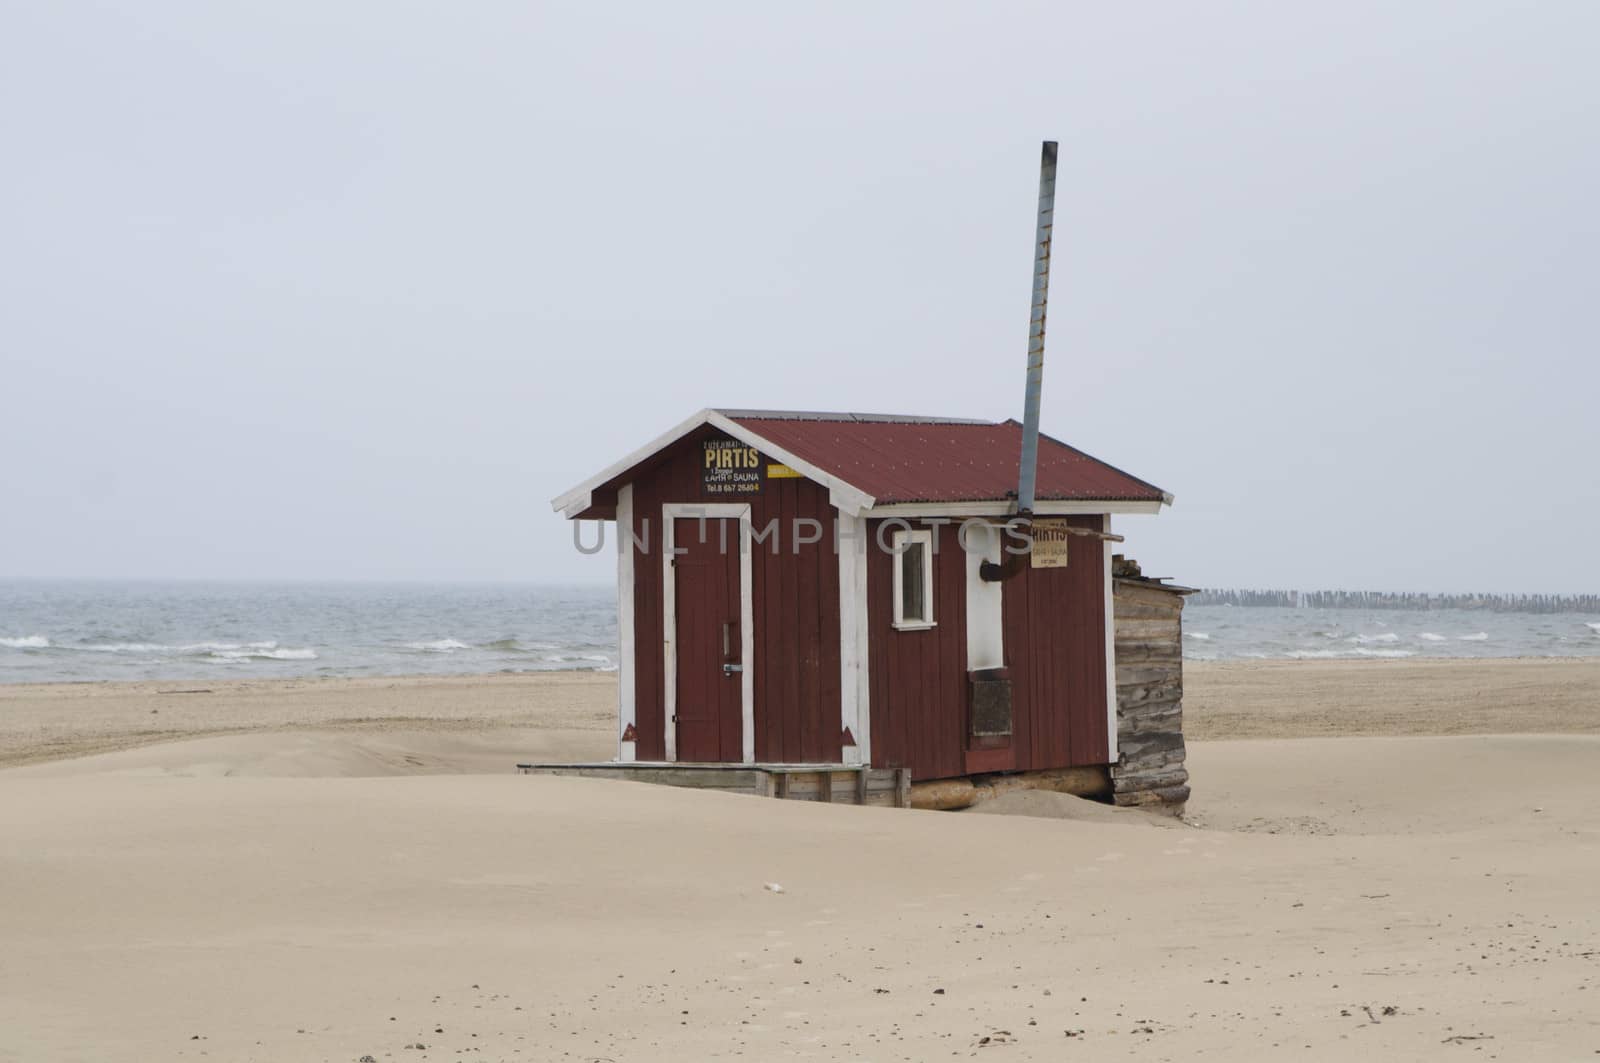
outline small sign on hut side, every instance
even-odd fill
[[[1067,567],[1071,534],[1066,520],[1059,518],[1040,518],[1031,522],[1032,545],[1030,554],[1031,568],[1052,568]]]
[[[705,493],[709,495],[744,494],[757,494],[761,492],[760,457],[755,448],[736,440],[726,439],[705,440],[702,467],[702,481]]]

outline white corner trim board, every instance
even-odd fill
[[[629,728],[636,726],[635,651],[634,603],[635,599],[635,579],[633,541],[633,487],[631,483],[619,488],[617,511],[617,562],[619,657],[617,664],[618,696],[618,761],[629,762],[636,760],[636,742],[622,740]]]
[[[1112,570],[1112,549],[1108,540],[1101,540],[1099,544],[1103,555],[1104,579],[1103,589],[1104,601],[1105,651],[1108,741],[1108,763],[1116,764],[1120,755],[1117,708],[1117,682],[1115,648],[1114,585]],[[1111,514],[1104,514],[1102,524],[1102,531],[1108,534],[1112,531]]]
[[[754,763],[754,692],[755,686],[752,531],[751,506],[747,503],[667,503],[662,506],[663,640],[664,666],[664,712],[665,758],[669,763],[677,760],[676,731],[673,721],[676,710],[676,592],[672,563],[675,554],[674,523],[677,518],[737,519],[739,523],[741,672],[741,754],[743,763]]]
[[[864,517],[839,511],[838,516],[839,615],[841,684],[840,689],[841,736],[847,729],[855,739],[855,746],[843,748],[843,763],[870,765],[870,692],[868,666],[867,557],[868,526]]]

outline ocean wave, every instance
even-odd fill
[[[1443,642],[1448,641],[1446,636],[1430,632],[1421,632],[1418,637],[1422,640],[1430,642]]]
[[[264,652],[276,650],[279,644],[275,641],[263,641],[246,643],[207,641],[187,644],[126,643],[90,643],[62,648],[94,653],[208,655],[245,651],[254,652]]]
[[[1458,640],[1463,641],[1472,641],[1476,642],[1483,641],[1488,641],[1489,635],[1485,632],[1477,632],[1479,633],[1458,636]]]
[[[1392,631],[1377,635],[1370,635],[1360,634],[1350,637],[1349,641],[1359,644],[1386,643],[1394,643],[1400,641],[1400,636]]]
[[[1357,647],[1347,650],[1299,650],[1286,652],[1283,656],[1292,659],[1329,660],[1348,660],[1358,658],[1374,658],[1393,659],[1408,658],[1416,655],[1416,651],[1401,649],[1370,649],[1362,647]]]
[[[305,660],[315,660],[319,657],[313,648],[238,648],[236,649],[219,649],[208,652],[208,656],[215,659],[228,661],[251,660],[282,660],[286,661]]]
[[[1586,622],[1586,626],[1598,635],[1600,635],[1600,622]]]
[[[505,652],[525,652],[524,648],[515,637],[508,637],[482,644],[481,648]]]
[[[1185,632],[1183,637],[1204,641],[1210,640],[1212,636],[1210,634],[1202,632]]]
[[[445,638],[432,641],[406,643],[406,648],[423,652],[450,652],[456,650],[471,648],[467,644],[451,638]]]
[[[12,649],[38,649],[49,648],[51,644],[47,637],[38,635],[16,637],[0,637],[0,646]]]

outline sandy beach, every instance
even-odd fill
[[[1021,1058],[1436,1059],[1572,1060],[1600,1053],[1600,917],[1593,891],[1600,850],[1600,661],[1246,663],[1191,666],[1187,700],[1195,793],[1185,825],[1041,793],[1011,794],[976,814],[829,807],[592,780],[514,776],[513,761],[610,756],[613,679],[595,674],[216,683],[77,684],[0,687],[0,872],[0,1060],[597,1060]]]

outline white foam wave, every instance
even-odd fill
[[[212,650],[209,654],[212,658],[231,661],[255,659],[280,660],[317,660],[318,656],[314,649],[306,648],[240,648]]]
[[[137,643],[100,643],[75,646],[70,648],[87,652],[120,654],[125,653],[171,653],[179,651],[179,647],[159,644]]]
[[[1415,656],[1415,651],[1402,649],[1370,649],[1363,647],[1357,647],[1347,650],[1300,650],[1287,652],[1284,656],[1293,659],[1328,660],[1337,659],[1352,659],[1357,657],[1370,658],[1404,658]]]
[[[38,649],[47,648],[51,645],[48,638],[40,635],[30,635],[32,636],[9,637],[0,637],[0,645],[12,649]]]
[[[1381,634],[1373,635],[1357,634],[1348,640],[1359,644],[1386,643],[1399,642],[1400,636],[1392,631]]]
[[[1202,632],[1186,632],[1183,637],[1204,641],[1209,641],[1212,637],[1210,634]]]
[[[1458,636],[1458,640],[1463,641],[1488,641],[1489,635],[1485,632],[1477,632],[1479,633]]]
[[[602,665],[609,665],[613,663],[608,655],[600,654],[551,654],[544,657],[545,661],[557,664],[565,663],[592,662]]]
[[[1600,622],[1586,622],[1586,626],[1597,634],[1600,634]]]
[[[1443,642],[1448,641],[1446,636],[1430,632],[1421,632],[1418,637],[1422,640],[1430,642]]]
[[[449,652],[457,650],[470,648],[466,643],[450,638],[445,638],[439,640],[423,642],[413,642],[405,644],[407,648],[425,652]]]
[[[185,654],[214,655],[244,651],[262,653],[275,650],[278,646],[277,641],[265,641],[245,643],[206,641],[197,643],[175,644],[132,643],[99,643],[79,645],[70,648],[87,652],[126,654]]]

